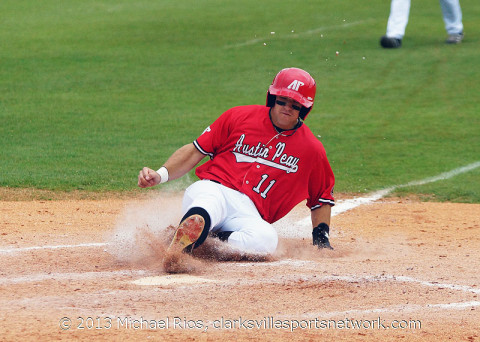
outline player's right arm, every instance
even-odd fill
[[[163,166],[168,170],[168,180],[173,180],[181,177],[195,167],[205,156],[191,143],[184,146],[174,152]],[[152,187],[158,184],[162,181],[160,174],[153,170],[145,166],[139,173],[138,180],[138,186],[142,188]]]

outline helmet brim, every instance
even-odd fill
[[[271,95],[288,97],[296,101],[306,108],[311,108],[313,105],[313,99],[310,100],[304,97],[299,93],[295,91],[283,88],[279,89],[271,85],[268,90],[268,91]]]

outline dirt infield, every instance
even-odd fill
[[[480,205],[424,203],[413,200],[392,198],[361,206],[333,217],[331,239],[335,251],[319,251],[312,247],[308,227],[297,223],[309,215],[305,206],[298,206],[293,213],[276,225],[281,237],[278,252],[270,261],[225,261],[222,252],[223,245],[210,242],[191,263],[192,269],[188,274],[166,274],[162,268],[161,257],[167,224],[179,219],[180,194],[163,194],[160,198],[134,199],[0,201],[0,341],[55,340],[176,340],[181,341],[240,340],[256,340],[415,341],[480,341]]]

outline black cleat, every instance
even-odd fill
[[[458,44],[462,42],[464,36],[463,32],[459,32],[461,33],[454,34],[450,34],[447,39],[446,42],[448,44]]]
[[[401,47],[402,43],[402,41],[401,39],[384,36],[382,36],[380,40],[380,45],[384,48],[397,48]]]

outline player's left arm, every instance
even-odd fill
[[[311,215],[312,223],[313,227],[315,227],[322,223],[324,223],[328,225],[330,225],[331,215],[331,206],[327,204],[325,204],[314,210],[311,210]]]
[[[312,222],[313,228],[312,233],[313,245],[319,248],[323,248],[334,249],[330,244],[330,219],[332,211],[332,207],[328,204],[325,204],[318,208],[311,211],[312,215]]]
[[[320,160],[316,163],[315,176],[311,178],[311,186],[312,190],[311,197],[317,200],[310,204],[313,230],[312,232],[313,244],[319,248],[324,248],[333,249],[330,244],[329,237],[329,229],[331,218],[331,208],[334,204],[333,190],[335,182],[335,178],[322,146],[322,151]]]
[[[331,205],[325,204],[320,207],[313,210],[311,210],[311,216],[313,228],[312,234],[313,244],[319,248],[324,248],[333,249],[330,244],[329,239],[329,228],[331,216]]]
[[[307,200],[307,205],[311,210],[311,215],[313,230],[312,232],[313,244],[319,248],[326,248],[333,249],[330,244],[329,239],[329,228],[331,217],[331,208],[335,203],[334,201],[333,190],[335,182],[335,177],[332,170],[325,151],[321,142],[315,139],[312,144],[316,152],[315,157],[312,161],[313,165],[309,179],[308,189],[309,197]]]

